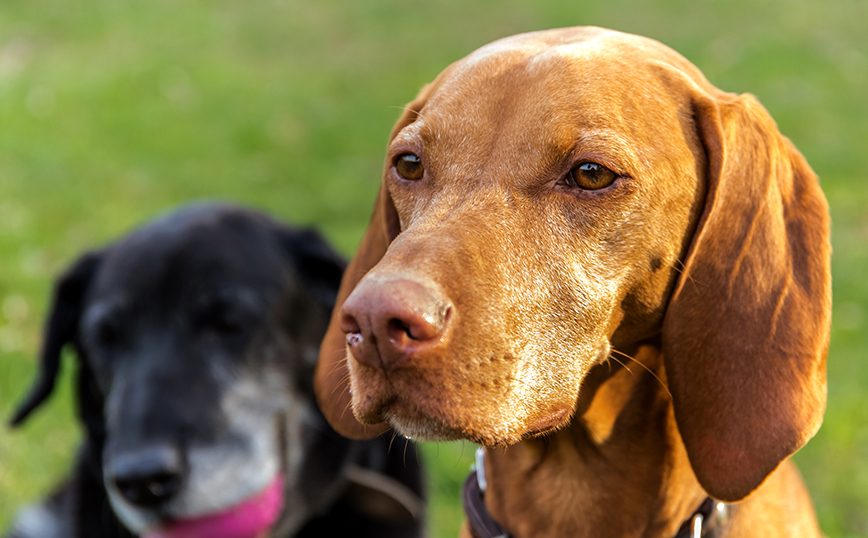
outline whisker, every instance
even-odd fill
[[[424,119],[420,111],[413,110],[413,109],[406,105],[402,106],[390,105],[391,106],[387,106],[387,108],[394,109],[398,109],[407,112],[412,112],[416,114],[417,115],[417,119]]]
[[[391,454],[391,452],[392,446],[398,434],[397,430],[396,432],[393,428],[391,438],[387,449],[387,453]]]
[[[346,366],[347,362],[346,352],[343,357],[334,363],[333,363],[329,372],[327,373],[330,375],[336,372],[340,368]]]
[[[704,285],[693,278],[692,274],[688,272],[685,264],[680,259],[676,259],[675,263],[680,265],[682,267],[678,268],[674,264],[672,268],[679,272],[682,276],[690,281],[693,285],[695,289],[699,285]]]
[[[621,365],[622,367],[632,375],[635,375],[633,371],[629,369],[625,363],[621,361],[614,357],[614,356],[610,355],[609,358]],[[611,370],[611,363],[610,365],[610,372]]]
[[[634,362],[640,366],[653,376],[664,389],[672,400],[672,395],[665,383],[650,369],[645,365],[639,361],[627,354],[613,348],[611,351],[620,355]]]
[[[347,410],[351,408],[351,404],[352,402],[351,401],[347,403],[339,418],[339,421],[343,420],[343,416],[344,416]]]
[[[330,401],[334,394],[342,384],[350,379],[350,374],[348,373],[343,377],[341,379],[338,383],[336,383],[329,395],[329,399]]]

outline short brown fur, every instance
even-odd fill
[[[518,538],[571,536],[671,536],[707,495],[741,504],[731,521],[730,536],[819,536],[810,500],[794,466],[785,460],[818,430],[825,406],[825,364],[831,303],[828,208],[812,170],[753,97],[716,90],[685,58],[652,40],[596,28],[572,28],[514,36],[491,44],[450,66],[409,105],[392,132],[383,181],[371,224],[345,277],[316,375],[320,403],[335,428],[352,438],[376,435],[390,426],[417,438],[468,439],[486,446],[487,507]],[[580,162],[598,162],[621,176],[610,188],[587,192],[564,185],[563,177]],[[408,152],[420,157],[426,175],[418,181],[403,180],[394,168],[397,157]]]

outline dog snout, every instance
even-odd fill
[[[352,355],[358,361],[387,371],[414,354],[442,345],[452,320],[454,307],[451,302],[432,285],[409,279],[401,279],[364,281],[357,287],[344,304],[341,313],[341,329],[347,336],[347,341]]]
[[[160,444],[119,454],[111,458],[107,466],[107,475],[118,491],[128,502],[138,506],[153,507],[166,503],[176,495],[182,487],[186,473],[185,464],[178,449],[168,444]]]

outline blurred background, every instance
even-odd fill
[[[447,65],[489,41],[520,32],[572,25],[598,25],[653,37],[683,53],[720,89],[756,94],[820,176],[833,215],[834,318],[830,353],[828,410],[821,432],[795,456],[813,495],[824,531],[831,537],[868,536],[868,280],[868,7],[866,0],[725,0],[586,1],[348,0],[305,2],[298,0],[4,0],[0,5],[0,417],[7,418],[34,374],[42,320],[54,277],[83,250],[100,245],[172,206],[201,197],[232,200],[260,208],[290,222],[317,225],[346,254],[351,255],[367,222],[380,175],[387,135],[402,106]],[[56,398],[17,432],[0,425],[0,529],[6,528],[20,505],[43,497],[68,468],[79,436],[71,411],[70,371],[68,367]],[[433,538],[455,536],[462,517],[457,495],[475,447],[468,443],[437,444],[419,450],[430,467],[433,502],[430,523]]]

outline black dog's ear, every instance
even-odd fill
[[[297,275],[310,295],[330,312],[334,306],[343,273],[346,267],[346,262],[326,241],[319,232],[311,229],[299,230],[281,226],[276,228],[276,233],[279,242],[284,252],[296,270]]]
[[[96,252],[90,252],[85,254],[67,270],[56,282],[49,316],[43,332],[43,340],[38,377],[24,401],[20,405],[9,423],[14,427],[22,423],[28,415],[46,400],[53,390],[60,367],[61,353],[64,346],[75,338],[85,295],[89,285],[100,263],[101,255]]]

